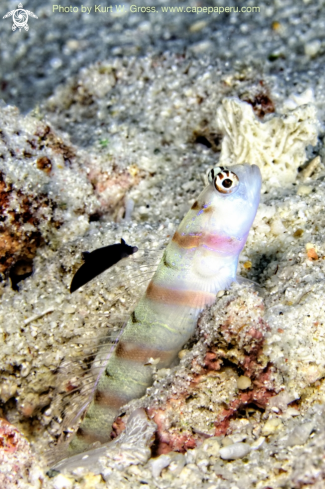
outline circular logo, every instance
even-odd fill
[[[17,28],[18,27],[19,29],[24,28],[28,21],[28,16],[27,12],[23,9],[16,9],[13,15],[13,21]]]

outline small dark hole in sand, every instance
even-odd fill
[[[30,260],[25,259],[27,260],[22,259],[24,260],[19,260],[11,269],[9,275],[11,280],[12,288],[13,290],[18,291],[19,291],[18,283],[32,275],[33,271],[33,262]]]
[[[205,146],[208,148],[211,148],[212,146],[212,145],[208,139],[204,136],[202,135],[198,135],[195,140],[195,143],[204,145]]]
[[[99,221],[101,216],[100,215],[100,214],[96,212],[96,213],[91,214],[89,217],[89,222],[92,222]]]

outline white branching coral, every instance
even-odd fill
[[[234,98],[226,98],[217,112],[217,118],[216,122],[218,130],[224,135],[221,151],[220,164],[228,165],[244,163],[257,164],[261,170],[263,179],[268,181],[270,185],[280,185],[294,181],[296,177],[298,167],[302,165],[306,159],[305,149],[307,145],[315,145],[317,140],[317,122],[316,109],[313,104],[301,105],[281,115],[276,115],[264,122],[260,121],[255,115],[251,105]]]

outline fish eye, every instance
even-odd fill
[[[217,191],[221,193],[228,194],[234,192],[237,188],[239,184],[239,180],[237,175],[233,172],[222,167],[216,167],[218,168],[211,169],[208,174],[208,179],[210,183],[213,183]]]
[[[217,174],[214,180],[214,183],[215,187],[220,193],[229,194],[235,191],[237,188],[239,184],[239,180],[237,175],[233,172],[229,170],[223,170]]]

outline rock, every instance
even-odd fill
[[[281,419],[277,418],[271,418],[270,420],[269,418],[263,427],[262,430],[263,435],[267,436],[272,434],[281,429],[283,425]]]
[[[186,462],[185,457],[182,453],[173,452],[169,452],[169,456],[171,457],[171,461],[169,465],[169,471],[176,477],[180,474]]]
[[[306,443],[310,435],[314,428],[314,422],[306,422],[296,427],[289,435],[285,443],[286,446],[289,446],[302,445]]]
[[[0,108],[0,155],[0,203],[2,211],[0,247],[0,274],[17,265],[13,279],[25,273],[20,270],[23,264],[30,269],[38,247],[55,236],[60,237],[65,221],[77,216],[82,210],[89,214],[95,211],[98,205],[86,173],[81,170],[72,169],[76,161],[76,150],[67,139],[59,136],[50,125],[30,116],[23,117],[16,107],[9,107]]]
[[[237,459],[242,458],[247,455],[251,450],[251,446],[246,443],[240,442],[238,443],[232,444],[227,446],[220,449],[220,457],[225,460],[233,460]]]
[[[251,383],[252,383],[250,378],[245,376],[240,376],[237,380],[237,387],[242,390],[248,389],[251,385]]]
[[[263,445],[265,441],[265,437],[259,437],[258,439],[254,441],[251,445],[251,449],[254,450],[259,450]]]
[[[53,489],[72,489],[72,488],[74,484],[74,479],[70,477],[60,474],[59,474],[53,478]]]
[[[1,489],[11,489],[14,487],[26,487],[33,482],[32,488],[40,489],[43,482],[44,476],[36,464],[35,458],[30,449],[29,443],[19,431],[16,427],[0,417],[0,485]]]
[[[201,450],[206,451],[209,456],[216,456],[219,454],[220,448],[220,439],[217,437],[212,437],[203,442],[203,443],[201,447]]]
[[[160,476],[162,470],[169,465],[172,459],[170,455],[168,453],[167,455],[163,454],[158,457],[151,460],[150,463],[151,468],[153,477],[156,478]]]

